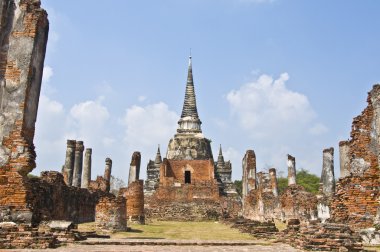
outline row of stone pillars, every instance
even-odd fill
[[[64,179],[67,185],[71,186],[80,187],[82,183],[82,174],[83,154],[84,148],[83,141],[67,140],[67,145],[65,163],[63,170]],[[91,157],[92,149],[86,149],[86,165],[84,173],[91,176]],[[86,180],[83,184],[88,186],[88,182]],[[86,179],[84,177],[84,182]]]
[[[67,140],[67,146],[66,153],[65,164],[62,172],[64,176],[64,180],[67,185],[76,187],[87,188],[90,186],[91,178],[92,154],[92,148],[85,148],[84,147],[83,141]],[[104,178],[106,182],[106,189],[108,193],[110,189],[110,184],[112,165],[112,161],[110,158],[106,158],[105,162],[106,164]],[[83,158],[83,152],[85,150],[84,161]]]

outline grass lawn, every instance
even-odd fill
[[[231,241],[236,240],[253,240],[254,238],[250,235],[241,233],[236,229],[232,229],[227,225],[217,222],[186,222],[164,221],[155,221],[144,225],[132,224],[128,223],[128,225],[132,230],[128,232],[119,232],[112,235],[112,238],[127,238],[146,239],[150,238],[155,239],[169,239],[192,240],[227,240]],[[94,223],[85,223],[79,225],[79,230],[86,231],[94,230]]]

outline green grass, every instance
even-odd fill
[[[287,228],[287,224],[279,220],[274,220],[276,226],[279,231],[282,231],[286,229]]]
[[[252,236],[240,233],[239,231],[221,223],[217,222],[186,222],[164,221],[156,221],[146,225],[130,224],[131,232],[121,232],[113,235],[114,238],[143,238],[166,239],[195,240],[253,240]]]
[[[374,251],[372,252],[380,251],[380,246],[364,246],[364,249],[367,251],[372,251],[370,252]]]
[[[141,225],[128,223],[129,228],[131,228],[131,231],[112,234],[112,238],[146,239],[150,238],[155,239],[169,239],[192,240],[226,240],[230,241],[237,240],[253,240],[254,238],[250,235],[241,233],[236,229],[232,229],[227,225],[217,222],[186,222],[164,221],[155,221],[145,225]],[[94,231],[95,227],[94,223],[86,223],[78,225],[78,229],[81,231]]]

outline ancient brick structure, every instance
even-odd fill
[[[31,217],[28,199],[29,183],[26,175],[35,168],[35,154],[33,141],[39,98],[48,31],[47,13],[41,8],[39,0],[26,0],[22,1],[4,0],[0,2],[0,118],[1,122],[0,131],[1,144],[0,149],[0,204],[1,208],[0,213],[8,216],[8,211],[12,212],[12,220],[31,221]]]
[[[270,181],[273,195],[276,197],[278,197],[279,193],[278,192],[278,184],[277,180],[276,169],[274,168],[270,168],[269,171]]]
[[[278,197],[278,193],[276,173],[275,169],[271,167],[270,173],[258,172],[255,176],[256,180],[251,183],[257,185],[256,189],[251,189],[243,199],[243,218],[259,221],[265,221],[273,219],[273,218],[280,219],[281,213],[280,202]],[[244,158],[243,160],[243,167],[244,165]]]
[[[83,141],[76,141],[75,152],[74,168],[73,175],[73,179],[72,186],[79,187],[81,187],[82,178],[83,160],[83,154],[84,148]]]
[[[349,165],[350,161],[349,154],[349,150],[350,142],[348,141],[342,141],[340,142],[339,143],[340,162],[340,177],[342,178],[348,176],[350,172]]]
[[[272,221],[257,221],[245,219],[238,219],[233,223],[232,228],[237,228],[240,232],[244,233],[248,233],[254,237],[256,238],[265,239],[273,239],[278,234],[278,230],[274,222]]]
[[[119,192],[119,195],[124,197],[127,199],[126,204],[126,213],[127,219],[129,222],[141,224],[145,224],[144,205],[144,190],[143,192],[144,181],[142,180],[138,180],[130,183],[127,188],[121,188]]]
[[[113,195],[109,195],[109,196],[101,198],[96,206],[96,210],[95,223],[97,228],[100,232],[107,233],[121,231],[126,231],[127,227],[126,214],[126,199],[123,197],[116,197]]]
[[[66,156],[63,171],[64,179],[67,185],[72,186],[74,167],[75,153],[75,149],[76,141],[74,140],[67,140]]]
[[[0,249],[22,249],[26,248],[31,249],[41,249],[54,248],[58,246],[59,242],[56,236],[49,232],[39,231],[38,228],[33,228],[27,225],[17,225],[12,222],[4,222],[0,224],[0,237],[1,241],[0,244]]]
[[[242,161],[243,172],[242,183],[242,193],[243,217],[249,219],[259,221],[265,221],[274,218],[279,219],[281,214],[280,203],[278,196],[278,188],[275,168],[271,168],[268,173],[260,172],[256,173],[256,157],[253,150],[248,150],[245,155]]]
[[[97,176],[96,180],[94,181],[90,181],[88,188],[91,190],[98,190],[109,193],[110,189],[110,185],[112,166],[112,161],[110,158],[106,158],[105,161],[105,169],[104,176]]]
[[[141,156],[140,152],[134,152],[131,160],[129,172],[128,185],[132,184],[131,183],[139,180],[140,168],[141,160]]]
[[[256,189],[256,158],[255,154],[253,150],[248,150],[245,155],[242,162],[243,162],[242,167],[243,167],[242,186],[242,198],[246,197],[251,190]],[[243,203],[244,205],[244,200]]]
[[[319,192],[317,196],[318,202],[317,208],[318,214],[318,218],[323,222],[330,218],[330,206],[332,198],[335,193],[335,186],[334,163],[334,149],[332,148],[327,149],[323,150],[323,162],[320,187]]]
[[[223,209],[220,196],[230,196],[237,197],[236,189],[231,181],[231,167],[229,162],[225,162],[221,152],[217,162],[214,163],[211,147],[211,141],[203,136],[201,128],[201,122],[198,115],[193,79],[191,56],[189,62],[188,73],[185,96],[181,117],[178,123],[177,132],[169,142],[166,158],[161,163],[161,157],[159,149],[154,164],[150,161],[148,165],[148,179],[145,186],[147,211],[150,213],[147,217],[155,216],[155,210],[160,204],[160,208],[165,209],[164,214],[167,213],[166,218],[174,218],[168,214],[174,212],[169,209],[187,209],[194,206],[194,211],[201,211],[197,216],[204,216],[205,219],[208,205],[211,212],[215,212],[213,208],[216,203],[219,207],[217,216],[223,216]],[[232,203],[226,203],[226,205],[235,205]],[[157,170],[159,163],[161,167]]]
[[[187,160],[169,160],[165,158],[161,166],[160,175],[160,185],[159,187],[154,195],[157,199],[170,199],[180,201],[191,201],[194,199],[199,199],[218,200],[219,196],[219,190],[217,182],[214,178],[214,165],[212,160],[193,160],[190,162]],[[190,179],[188,180],[185,174],[189,173]]]
[[[243,176],[242,180],[243,190],[243,198],[242,196],[243,209],[242,213],[244,218],[259,221],[266,221],[274,219],[287,220],[294,218],[300,219],[304,221],[317,218],[317,200],[316,196],[306,191],[303,187],[296,184],[295,176],[296,172],[295,167],[295,158],[289,155],[288,156],[288,164],[289,170],[288,178],[291,178],[292,182],[280,196],[279,194],[275,167],[271,168],[268,173],[264,172],[258,172],[257,174],[253,174],[256,170],[256,158],[253,150],[248,150],[243,159]]]
[[[145,209],[146,218],[151,219],[175,221],[198,221],[213,220],[217,220],[223,217],[223,211],[220,202],[212,200],[194,199],[196,200],[181,203],[173,201],[167,200],[155,201],[157,200],[150,200],[149,207]]]
[[[82,183],[81,187],[84,188],[88,188],[89,185],[91,180],[91,174],[92,150],[91,148],[87,148],[85,151],[85,156],[84,160],[83,173]]]
[[[341,159],[344,159],[343,168],[345,177],[340,178],[336,186],[336,193],[331,204],[331,218],[336,222],[348,223],[355,229],[371,227],[374,223],[378,221],[379,205],[379,192],[380,184],[379,177],[380,137],[380,126],[378,123],[380,116],[380,85],[374,85],[372,90],[369,92],[367,101],[368,105],[360,115],[354,118],[351,133],[351,140],[340,143]]]
[[[288,228],[281,233],[278,240],[281,242],[286,242],[299,249],[315,251],[346,251],[355,252],[364,251],[359,234],[356,233],[346,224],[327,223],[323,224],[315,222],[312,222],[305,224],[300,223],[296,218],[288,222]]]
[[[322,189],[322,193],[328,197],[330,198],[334,195],[335,191],[335,185],[334,164],[334,148],[330,148],[328,149],[323,150],[323,163],[321,179]]]
[[[159,176],[160,168],[162,161],[162,159],[160,151],[160,147],[158,145],[158,148],[156,156],[154,162],[153,160],[149,160],[147,167],[147,179],[145,180],[144,189],[144,193],[147,197],[148,196],[152,195],[155,191],[159,184]]]
[[[106,183],[106,186],[105,191],[108,192],[110,191],[111,172],[112,168],[112,160],[110,158],[106,158],[105,163],[105,168],[104,179]]]
[[[1,0],[0,5],[0,138],[2,143],[0,149],[0,223],[1,247],[34,248],[43,248],[55,246],[57,238],[49,233],[41,233],[35,228],[43,221],[49,221],[55,219],[79,222],[95,221],[95,206],[100,198],[109,196],[109,194],[99,191],[91,191],[71,186],[74,174],[74,152],[81,149],[79,142],[69,140],[64,169],[65,179],[61,173],[55,172],[43,172],[39,178],[28,178],[27,174],[35,168],[35,154],[33,140],[38,106],[48,31],[47,13],[40,6],[40,0]],[[7,230],[6,223],[10,223],[11,228]]]
[[[58,220],[62,220],[73,221],[77,223],[88,222],[94,221],[95,211],[95,207],[98,200],[103,194],[95,191],[91,192],[87,190],[75,187],[67,186],[64,181],[62,174],[58,172],[41,172],[41,178],[34,178],[30,180],[31,191],[29,193],[29,198],[28,202],[33,206],[33,214],[32,221],[33,225],[38,225],[41,221]]]
[[[317,197],[313,194],[308,192],[300,185],[293,184],[287,187],[284,192],[280,195],[282,218],[286,220],[291,219],[299,219],[305,221],[313,220],[317,219]]]
[[[230,161],[224,161],[224,159],[221,146],[220,145],[218,159],[214,164],[215,168],[215,176],[218,181],[220,190],[224,194],[222,195],[227,195],[231,197],[238,197],[237,193],[236,188],[231,179],[232,171],[232,166]]]
[[[287,161],[288,169],[288,185],[296,185],[296,165],[295,158],[292,156],[288,154],[287,156],[288,158],[288,163]]]

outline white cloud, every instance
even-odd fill
[[[270,76],[263,74],[255,81],[242,86],[240,89],[230,91],[227,96],[227,101],[229,102],[232,113],[238,118],[240,124],[244,129],[249,130],[250,135],[257,137],[265,137],[276,133],[280,134],[292,127],[298,129],[302,128],[306,124],[316,117],[315,113],[311,107],[307,97],[305,95],[289,90],[285,85],[289,78],[288,73],[282,73],[279,78],[275,80]]]
[[[225,160],[229,161],[227,160],[232,160],[241,159],[242,157],[240,153],[235,149],[236,148],[231,147],[226,148],[228,149],[222,150],[223,151],[223,155],[225,159]]]
[[[44,66],[43,70],[43,74],[42,81],[46,83],[50,81],[50,80],[53,75],[53,71],[52,67],[51,67],[47,65],[45,66]]]
[[[115,129],[111,124],[110,128],[107,123],[110,119],[110,115],[107,108],[102,103],[102,99],[92,100],[87,101],[76,104],[70,109],[66,110],[60,102],[53,100],[42,93],[40,100],[36,130],[36,135],[35,140],[37,151],[37,168],[35,173],[45,170],[60,170],[64,162],[65,155],[66,141],[68,139],[83,140],[86,148],[93,148],[93,175],[103,174],[104,164],[104,158],[109,155],[114,153],[115,146],[119,146],[121,144],[115,144],[116,140],[110,134],[108,128]]]
[[[162,102],[149,105],[143,107],[135,105],[127,109],[126,113],[123,119],[123,122],[126,127],[125,130],[125,141],[130,145],[136,148],[148,147],[153,147],[160,143],[167,142],[169,138],[174,135],[179,117],[175,112],[169,110],[168,106]]]
[[[66,112],[62,104],[56,101],[52,100],[48,97],[42,94],[39,103],[38,115],[36,125],[35,143],[37,155],[37,173],[44,170],[59,170],[61,165],[62,158],[58,158],[60,153],[64,153],[64,141]]]
[[[317,114],[312,107],[307,96],[299,92],[292,90],[286,85],[289,79],[288,73],[283,73],[276,80],[269,75],[263,74],[253,81],[229,92],[226,97],[230,107],[232,119],[230,121],[230,128],[235,128],[236,135],[233,139],[240,137],[242,142],[245,142],[247,149],[254,149],[257,160],[257,170],[262,170],[268,167],[273,167],[280,171],[285,171],[285,176],[287,171],[286,164],[286,154],[290,154],[296,157],[298,168],[306,168],[315,173],[319,174],[321,160],[319,155],[324,147],[324,143],[320,136],[329,130],[323,123],[317,121]],[[240,161],[236,161],[239,166],[245,150],[239,149],[242,153],[240,155]]]
[[[54,73],[53,69],[51,66],[47,65],[43,67],[42,85],[42,93],[47,95],[54,94],[57,90],[53,87],[50,84],[51,78],[53,77]]]

